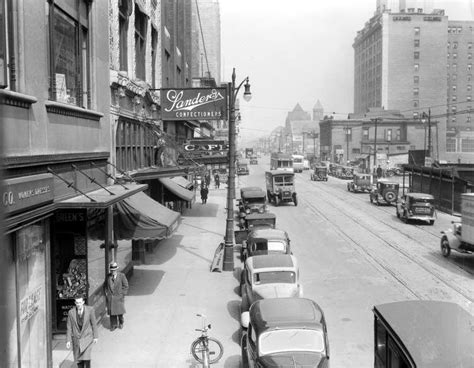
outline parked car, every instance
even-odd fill
[[[251,157],[250,157],[249,161],[250,165],[254,165],[258,164],[258,160],[256,155],[255,155]]]
[[[280,170],[273,170],[265,172],[266,183],[267,197],[269,202],[273,202],[277,206],[283,202],[293,202],[296,207],[298,203],[295,188],[294,173],[288,171]]]
[[[307,298],[277,298],[261,300],[254,303],[244,317],[244,322],[247,329],[243,334],[241,339],[242,361],[243,368],[254,367],[268,368],[285,367],[304,367],[325,368],[329,367],[329,361],[330,353],[327,327],[323,311],[318,304]]]
[[[280,229],[270,228],[258,228],[251,231],[248,235],[247,239],[242,242],[241,260],[244,261],[249,257],[258,255],[277,254],[291,254],[290,243],[289,237],[286,231]]]
[[[303,293],[303,287],[299,283],[299,271],[297,261],[294,256],[285,254],[270,254],[266,255],[258,255],[246,258],[245,266],[242,272],[241,281],[241,315],[249,310],[250,306],[257,300],[268,298],[285,297],[302,297]]]
[[[431,225],[433,225],[435,221],[436,211],[434,205],[434,198],[432,195],[423,193],[408,193],[403,195],[400,199],[396,204],[396,213],[397,217],[401,219],[407,223],[411,220],[416,220],[427,221]]]
[[[392,203],[396,203],[398,198],[399,188],[399,183],[385,180],[379,180],[372,188],[369,193],[370,202],[378,205],[383,204],[387,204],[391,205]]]
[[[249,175],[249,171],[248,166],[246,163],[239,163],[238,166],[237,171],[237,175]]]
[[[314,170],[312,174],[311,175],[311,180],[314,181],[327,181],[328,179],[328,170],[327,166],[324,166],[318,165],[314,167]]]
[[[348,191],[357,192],[368,192],[371,190],[372,186],[372,175],[370,174],[359,173],[355,173],[354,172],[352,181],[347,183],[347,189]]]
[[[234,230],[234,235],[236,244],[243,244],[244,241],[247,240],[249,233],[253,230],[262,228],[275,228],[276,224],[276,218],[275,214],[268,212],[260,214],[261,213],[252,213],[244,217],[244,226],[239,230]]]
[[[251,213],[264,213],[266,210],[266,194],[261,188],[257,187],[245,187],[240,189],[240,198],[238,202],[239,212],[244,216]]]

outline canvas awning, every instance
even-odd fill
[[[194,184],[181,176],[178,176],[171,178],[172,181],[184,188],[189,190],[193,185]]]
[[[158,178],[159,181],[172,193],[182,199],[189,202],[193,200],[194,196],[194,192],[184,188],[169,178]]]
[[[180,217],[179,213],[171,210],[155,201],[144,193],[140,192],[116,204],[116,210],[114,214],[114,226],[115,236],[119,239],[131,239],[135,240],[144,239],[162,239],[170,236],[178,226]]]

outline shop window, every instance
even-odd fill
[[[89,0],[70,0],[75,6],[67,7],[59,7],[53,2],[50,6],[50,31],[51,39],[50,46],[51,50],[50,91],[50,98],[53,100],[86,108],[90,107],[90,74],[89,70],[90,66],[89,39],[88,26]]]
[[[137,5],[135,5],[135,53],[136,73],[136,77],[145,80],[146,76],[145,60],[146,58],[146,45],[147,23],[147,16],[143,13],[142,13]]]

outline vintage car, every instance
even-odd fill
[[[239,163],[237,169],[237,175],[249,175],[249,171],[247,163]]]
[[[385,180],[379,180],[376,184],[372,186],[372,188],[369,193],[370,202],[378,205],[383,204],[387,204],[391,205],[391,204],[396,202],[398,198],[399,188],[399,183]]]
[[[302,297],[303,293],[303,287],[299,283],[299,271],[296,256],[285,254],[270,254],[266,255],[259,255],[248,257],[245,262],[245,266],[242,272],[240,289],[242,298],[241,305],[241,315],[249,310],[250,307],[256,300],[268,298],[285,297]]]
[[[354,173],[353,175],[353,179],[352,181],[347,183],[347,189],[348,191],[357,192],[368,192],[371,190],[372,186],[372,175],[370,174],[358,173]]]
[[[238,202],[240,217],[244,217],[251,213],[264,213],[266,210],[266,194],[261,188],[257,187],[245,187],[240,189],[240,198]]]
[[[327,181],[328,179],[328,168],[325,166],[318,165],[314,167],[314,170],[312,174],[311,172],[311,180],[314,181]]]
[[[255,156],[251,156],[249,160],[250,165],[257,165],[258,163],[258,161],[257,156],[253,155]]]
[[[266,183],[267,197],[269,202],[273,202],[276,207],[283,202],[293,202],[296,207],[298,203],[295,188],[294,173],[288,171],[280,170],[271,170],[265,172]]]
[[[323,311],[318,304],[308,298],[277,298],[260,300],[251,305],[250,311],[245,314],[244,323],[247,330],[243,333],[241,338],[242,364],[243,368],[256,367],[266,368],[287,367],[306,367],[325,368],[329,367],[329,361],[330,353],[327,327]]]
[[[435,221],[436,211],[434,205],[434,198],[432,195],[423,193],[408,193],[403,195],[400,199],[396,204],[396,213],[397,217],[401,219],[407,223],[411,220],[416,220],[427,221],[431,225],[433,225]]]
[[[276,227],[276,215],[269,212],[261,213],[253,213],[245,216],[244,221],[244,226],[237,230],[234,231],[235,243],[238,244],[243,244],[244,241],[247,240],[249,233],[253,230],[263,228],[267,228],[271,229]]]
[[[291,254],[290,243],[289,237],[286,231],[280,229],[270,228],[258,228],[249,232],[247,239],[242,242],[241,260],[244,262],[246,258],[258,255],[277,254]]]

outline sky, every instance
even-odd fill
[[[306,112],[312,113],[313,106],[320,100],[326,114],[333,114],[335,118],[345,118],[353,109],[353,79],[354,55],[352,44],[357,33],[374,14],[377,0],[219,0],[221,17],[222,81],[230,81],[233,67],[236,71],[236,83],[238,84],[248,75],[251,86],[252,99],[249,103],[242,99],[243,87],[239,94],[241,117],[240,136],[243,141],[250,140],[260,136],[268,136],[273,129],[279,126],[284,126],[287,113],[293,110],[298,102]],[[436,8],[444,8],[450,19],[461,20],[462,14],[456,13],[459,2],[468,2],[471,0],[432,0]]]

